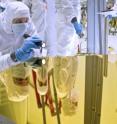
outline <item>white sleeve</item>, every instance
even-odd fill
[[[60,4],[59,8],[60,8],[65,17],[67,22],[71,22],[71,21],[74,17],[78,17],[80,14],[79,15],[80,11],[80,0],[56,0],[57,4]],[[80,19],[81,18],[78,18],[78,22]]]
[[[5,70],[6,69],[10,68],[12,66],[19,64],[21,62],[15,62],[11,59],[10,54],[8,54],[0,56],[0,72]]]
[[[63,10],[64,11],[62,11],[66,18],[67,22],[71,22],[71,21],[73,17],[77,17],[76,12],[75,14],[74,8],[71,1],[69,0],[61,0],[61,4],[63,7],[62,6]]]

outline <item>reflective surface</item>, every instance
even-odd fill
[[[0,106],[0,113],[11,118],[19,124],[26,124],[27,120],[29,124],[39,124],[37,123],[43,124],[42,108],[38,108],[35,93],[33,80],[29,86],[29,97],[23,101],[21,102],[11,102],[8,104]],[[86,56],[78,56],[80,57],[76,57],[78,61],[78,72],[76,78],[76,85],[78,89],[78,103],[69,101],[70,100],[68,96],[64,98],[61,99],[61,103],[62,103],[60,117],[61,124],[69,124],[78,122],[79,124],[83,124],[84,122],[84,109],[85,89],[85,64]],[[117,91],[116,89],[117,85],[116,81],[117,79],[116,72],[117,74],[117,64],[116,62],[112,63],[109,62],[108,64],[108,68],[107,77],[104,77],[103,82],[102,102],[101,115],[101,119],[100,124],[110,123],[115,124],[116,124],[117,118],[117,101],[116,97]],[[53,115],[51,110],[48,102],[48,104],[45,104],[46,119],[47,123],[57,124],[57,116]],[[55,97],[52,82],[52,76],[50,80],[51,90],[51,94],[53,99],[53,103],[55,106],[55,101],[54,99]],[[69,111],[70,109],[71,107],[71,110],[76,109],[75,114],[71,111]],[[50,67],[52,67],[52,63],[50,61]],[[117,56],[113,56],[113,57],[117,57]],[[60,99],[58,99],[58,103],[59,101]],[[89,72],[87,73],[90,73],[90,69]]]

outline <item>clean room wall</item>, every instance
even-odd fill
[[[117,62],[115,63],[110,63],[109,61],[108,66],[108,76],[104,78],[103,87],[102,102],[101,120],[101,124],[117,124]],[[112,57],[114,61],[115,59],[116,61],[117,55],[112,55],[108,57],[111,57],[112,60]]]

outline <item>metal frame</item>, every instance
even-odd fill
[[[101,111],[102,97],[103,80],[103,57],[98,56],[94,55],[92,56],[86,56],[86,65],[85,82],[85,101],[84,118],[84,124],[100,124]]]
[[[93,54],[107,54],[107,24],[106,20],[104,16],[98,14],[98,12],[102,11],[106,9],[106,0],[87,0],[88,16],[88,22],[87,26],[88,26],[87,30],[88,34],[87,33],[88,38],[87,45],[87,52]]]

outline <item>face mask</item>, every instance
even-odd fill
[[[18,24],[12,24],[12,30],[16,37],[23,36],[25,33],[27,29],[27,23],[22,23]]]

